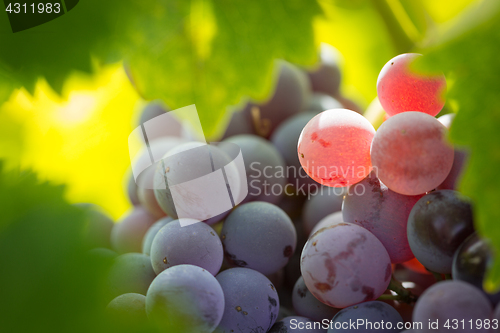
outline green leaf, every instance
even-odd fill
[[[0,162],[0,224],[0,257],[2,296],[0,306],[2,332],[85,332],[91,333],[126,332],[160,332],[148,324],[122,326],[106,317],[104,310],[110,300],[105,298],[104,288],[111,260],[89,255],[83,241],[86,220],[84,210],[68,204],[64,199],[64,187],[39,182],[36,176],[30,172],[6,172]]]
[[[452,140],[455,144],[467,147],[470,151],[470,159],[459,189],[473,200],[476,228],[481,235],[489,239],[497,254],[500,254],[500,206],[498,202],[500,198],[500,178],[498,174],[500,167],[500,95],[498,89],[498,75],[500,71],[500,62],[498,58],[500,51],[500,16],[497,1],[489,1],[484,6],[472,11],[456,23],[456,30],[452,30],[447,36],[455,35],[455,37],[436,47],[424,51],[427,69],[441,70],[454,81],[447,98],[456,101],[460,109],[452,126],[450,134]],[[500,288],[500,258],[497,257],[485,283],[485,288],[490,291]],[[490,15],[489,19],[484,18],[484,14]],[[465,26],[470,30],[463,32]]]
[[[82,1],[71,11],[47,23],[13,34],[6,14],[0,15],[0,30],[2,47],[0,49],[0,68],[16,80],[18,87],[23,86],[32,93],[38,79],[43,76],[55,90],[60,92],[64,81],[69,74],[74,71],[79,71],[90,73],[92,69],[92,55],[103,61],[119,60],[117,51],[119,45],[124,44],[124,27],[133,13],[120,12],[123,16],[116,15],[122,1],[114,0],[105,1],[93,0]]]
[[[312,19],[321,12],[315,2],[298,0],[284,1],[214,1],[199,0],[195,1],[168,1],[156,10],[157,16],[144,18],[137,26],[132,27],[138,36],[133,42],[132,51],[129,57],[133,77],[142,93],[149,99],[162,98],[172,109],[195,103],[200,115],[206,136],[213,136],[217,124],[222,119],[228,106],[238,104],[244,95],[259,99],[264,99],[271,89],[274,59],[280,58],[304,65],[315,63],[316,53],[313,41]],[[213,36],[207,35],[200,37],[207,28],[216,30]]]
[[[195,103],[200,111],[201,121],[207,135],[213,134],[217,124],[226,112],[228,106],[239,103],[243,96],[264,99],[271,89],[274,58],[282,58],[299,64],[310,65],[316,60],[312,24],[313,17],[321,13],[317,3],[305,0],[255,1],[166,0],[156,1],[111,1],[88,0],[81,2],[71,11],[54,20],[36,27],[12,34],[6,15],[0,16],[0,32],[2,36],[2,47],[0,51],[0,66],[31,93],[39,77],[44,77],[57,92],[61,91],[65,78],[73,71],[92,72],[92,55],[100,64],[129,58],[135,83],[146,98],[151,99],[162,98],[170,107],[177,108]]]

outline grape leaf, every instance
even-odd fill
[[[133,77],[139,89],[148,99],[162,98],[172,109],[195,103],[199,112],[206,136],[213,136],[215,128],[226,112],[228,106],[237,104],[244,95],[263,100],[271,89],[274,58],[283,58],[298,64],[313,64],[317,58],[313,42],[313,31],[311,22],[314,16],[321,12],[315,2],[297,0],[287,1],[221,1],[213,2],[201,0],[189,2],[181,1],[164,2],[164,7],[158,9],[159,14],[154,17],[143,18],[137,28],[143,29],[131,47],[132,51],[128,57]],[[217,31],[213,36],[198,37],[206,29],[212,27]],[[196,15],[199,10],[204,15]]]
[[[52,185],[46,182],[40,182],[34,173],[27,171],[21,173],[12,171],[6,172],[0,160],[0,216],[0,265],[2,269],[0,280],[2,287],[2,301],[0,305],[2,332],[74,332],[78,333],[139,332],[161,332],[153,324],[143,323],[123,323],[114,321],[106,316],[104,310],[109,300],[104,292],[107,282],[107,273],[112,259],[88,255],[83,238],[86,222],[84,210],[68,204],[64,198],[65,187]]]
[[[311,20],[321,12],[316,2],[302,0],[258,1],[163,0],[157,1],[111,1],[88,0],[80,2],[74,9],[58,18],[36,27],[12,34],[6,15],[0,16],[0,32],[2,36],[2,47],[0,51],[0,68],[16,79],[17,86],[22,85],[32,93],[39,77],[44,77],[57,92],[61,91],[65,78],[73,71],[92,72],[92,57],[103,64],[122,59],[128,59],[135,83],[147,99],[163,98],[169,106],[176,108],[195,103],[200,111],[201,121],[207,135],[213,134],[217,124],[226,112],[227,106],[237,104],[244,95],[261,99],[271,91],[273,62],[274,58],[283,58],[299,64],[312,64],[316,58]]]
[[[491,1],[471,14],[456,22],[456,31],[453,38],[451,32],[444,43],[424,51],[426,60],[425,67],[431,70],[442,70],[449,77],[454,79],[447,98],[455,100],[460,108],[450,131],[451,140],[456,144],[467,147],[470,151],[470,159],[459,188],[462,192],[473,200],[474,206],[476,228],[481,235],[489,239],[495,250],[497,257],[485,283],[485,288],[491,291],[500,288],[500,226],[500,206],[498,202],[500,195],[500,179],[497,174],[500,167],[500,137],[498,128],[500,124],[500,96],[498,92],[498,73],[500,73],[500,63],[497,58],[500,51],[500,14],[497,1]],[[484,14],[490,15],[490,19],[485,19]],[[470,29],[464,32],[465,27]]]

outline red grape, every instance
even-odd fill
[[[412,53],[408,53],[399,55],[391,59],[382,69],[378,77],[377,84],[377,91],[380,102],[389,116],[408,111],[419,111],[434,116],[438,114],[444,106],[445,100],[444,95],[446,91],[446,81],[443,74],[437,75],[425,75],[412,70],[411,65],[415,59],[423,55]]]
[[[406,195],[413,195],[422,194],[434,189],[444,181],[451,169],[454,157],[454,151],[452,146],[446,142],[447,129],[435,118],[420,112],[406,112],[392,117],[383,123],[378,130],[373,140],[371,150],[371,160],[379,179],[390,189],[395,192]]]
[[[369,121],[359,114],[353,111],[345,109],[333,109],[322,112],[309,121],[300,135],[298,145],[298,152],[300,163],[307,174],[317,182],[330,187],[343,187],[357,183],[369,174],[371,170],[370,153],[370,147],[375,131]]]

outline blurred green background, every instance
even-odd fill
[[[281,58],[303,67],[315,66],[319,44],[326,41],[342,53],[342,93],[365,108],[376,96],[376,82],[379,71],[388,60],[397,54],[412,51],[426,54],[426,68],[444,71],[448,81],[447,109],[458,113],[450,138],[453,142],[471,148],[471,159],[460,189],[474,200],[477,228],[500,250],[500,184],[498,173],[500,166],[500,96],[497,91],[500,71],[500,21],[497,1],[462,0],[446,1],[416,0],[334,0],[228,1],[219,0],[151,1],[83,0],[70,12],[41,26],[13,34],[5,13],[0,16],[0,157],[3,161],[0,189],[0,241],[3,258],[0,289],[18,282],[15,276],[22,275],[26,286],[36,281],[38,288],[18,292],[31,307],[17,304],[24,311],[10,318],[12,323],[25,317],[41,319],[36,310],[41,304],[31,301],[38,291],[57,286],[40,282],[37,276],[29,276],[39,262],[46,270],[45,280],[52,281],[51,274],[71,271],[62,281],[72,280],[60,292],[81,286],[91,287],[80,266],[56,251],[35,253],[36,248],[52,247],[61,249],[78,242],[79,212],[65,203],[90,202],[101,206],[116,220],[130,208],[124,189],[126,176],[130,166],[128,139],[147,100],[162,99],[172,109],[196,103],[206,137],[215,140],[221,135],[232,111],[247,98],[266,100],[272,88],[274,60]],[[491,289],[500,285],[500,265],[498,259],[486,285]],[[40,241],[25,237],[32,224],[38,224]],[[85,310],[84,302],[69,312],[64,306],[57,310],[70,316]],[[51,326],[51,316],[45,316],[40,332]],[[132,85],[124,70],[124,64],[130,69],[136,88]],[[68,293],[68,298],[85,299],[85,295]],[[92,326],[88,323],[77,330],[86,331]],[[62,226],[73,221],[75,225],[66,230]]]

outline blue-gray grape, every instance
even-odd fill
[[[85,203],[75,204],[75,205],[85,210],[86,216],[86,223],[84,237],[87,248],[97,248],[101,247],[106,248],[111,248],[110,240],[111,232],[113,228],[114,224],[113,220],[103,211],[103,209],[96,205]]]
[[[321,186],[318,192],[311,195],[310,199],[305,204],[303,210],[303,222],[305,234],[311,234],[312,229],[324,218],[329,215],[336,212],[341,211],[343,199],[345,193],[347,189],[345,188],[338,188]]]
[[[120,221],[114,225],[111,234],[111,244],[113,249],[119,253],[136,252],[142,252],[142,241],[147,231],[154,223],[157,219],[143,208],[139,206],[135,206],[132,211],[128,212]]]
[[[331,307],[321,302],[315,298],[313,294],[310,293],[305,284],[303,277],[300,277],[297,281],[293,289],[292,295],[292,299],[293,307],[296,313],[301,316],[308,318],[314,321],[321,321],[325,319],[330,320],[339,310],[339,309]]]
[[[391,278],[392,269],[389,255],[382,244],[375,236],[365,229],[357,225],[342,222],[319,230],[309,238],[302,252],[301,265],[301,272],[308,290],[320,301],[332,307],[343,308],[359,303],[376,299],[387,289]]]
[[[398,329],[398,324],[403,325],[403,320],[400,314],[392,307],[384,302],[376,301],[371,301],[351,306],[340,311],[333,317],[328,333],[347,332],[361,332],[365,333],[388,332],[400,332],[401,328]],[[354,328],[349,324],[353,321],[358,325]]]
[[[298,140],[301,132],[304,127],[317,113],[313,112],[306,112],[304,113],[300,113],[286,120],[274,131],[271,141],[283,157],[287,166],[286,175],[290,184],[297,188],[302,188],[306,194],[313,189],[317,191],[320,185],[313,180],[306,174],[301,165],[297,153]]]
[[[143,295],[135,293],[127,293],[116,297],[108,304],[106,308],[106,312],[114,319],[118,320],[133,321],[143,321],[147,319],[145,308],[146,297]]]
[[[137,293],[145,295],[151,283],[156,276],[151,264],[149,256],[139,253],[128,253],[116,257],[109,271],[108,280],[109,290],[112,297],[128,293]]]
[[[435,283],[418,298],[413,314],[413,321],[418,322],[428,323],[428,321],[434,322],[438,320],[438,329],[429,329],[427,325],[423,325],[422,332],[431,332],[438,333],[451,331],[444,326],[448,320],[451,327],[453,326],[453,320],[455,319],[460,323],[452,332],[487,332],[483,325],[481,329],[476,328],[476,320],[480,319],[483,324],[486,319],[490,319],[493,311],[489,301],[483,293],[475,287],[465,282],[450,280]],[[471,329],[469,320],[472,320],[473,326]],[[461,320],[464,320],[464,326],[462,326]]]
[[[453,257],[456,250],[466,238],[474,232],[472,209],[469,201],[458,192],[450,190],[438,190],[425,195],[415,204],[410,213],[408,220],[407,232],[409,244],[413,253],[420,263],[430,270],[438,273],[445,274],[451,273]]]
[[[282,319],[274,324],[272,328],[267,333],[326,333],[326,329],[324,329],[322,323],[313,321],[305,317],[297,316],[290,316]]]
[[[344,107],[341,102],[329,95],[320,92],[316,92],[311,95],[308,106],[306,110],[309,112],[313,112],[317,114],[324,111],[332,109],[340,109]]]
[[[154,192],[160,206],[169,216],[175,219],[180,218],[176,209],[181,209],[181,218],[190,218],[204,221],[209,224],[213,224],[223,219],[228,214],[228,210],[214,217],[210,208],[203,204],[203,196],[199,197],[200,186],[196,189],[188,185],[190,181],[209,175],[230,163],[231,159],[228,154],[223,148],[230,146],[226,145],[221,148],[215,145],[209,145],[199,142],[187,142],[173,148],[166,153],[157,167],[154,178]],[[239,174],[237,168],[228,166],[224,168],[228,183],[235,185],[231,190],[233,195],[239,200],[240,180],[243,175]],[[219,187],[204,184],[211,189],[210,195],[214,197],[228,197],[228,191],[227,186]],[[173,187],[176,193],[172,193]]]
[[[338,211],[336,212],[331,214],[325,217],[317,223],[311,231],[309,237],[310,237],[318,231],[318,230],[332,226],[339,223],[344,222],[342,214],[342,211]]]
[[[216,279],[220,284],[224,293],[225,303],[224,314],[221,321],[215,332],[218,333],[230,333],[235,332],[242,333],[267,332],[275,322],[277,318],[280,305],[278,295],[275,287],[270,280],[260,273],[252,269],[238,267],[226,270],[217,275]]]
[[[224,142],[234,143],[240,147],[244,161],[248,185],[248,195],[244,201],[264,201],[272,203],[278,203],[284,192],[284,187],[287,181],[285,175],[286,165],[279,151],[268,141],[254,135],[239,135],[227,138]]]
[[[254,269],[266,275],[272,274],[285,266],[294,252],[296,247],[297,237],[295,227],[290,219],[283,210],[272,204],[264,202],[251,202],[242,205],[233,210],[227,218],[224,223],[221,234],[223,244],[226,258],[233,266],[245,267]]]
[[[371,172],[367,177],[357,184],[350,187],[348,193],[345,195],[342,208],[343,220],[363,227],[375,235],[382,243],[388,252],[391,258],[391,262],[395,264],[405,262],[414,258],[413,254],[408,243],[407,232],[408,217],[412,208],[423,195],[409,196],[400,194],[391,190],[377,178],[375,172]]]
[[[145,255],[150,255],[151,250],[151,246],[154,238],[160,229],[165,225],[174,220],[170,217],[165,217],[159,220],[150,227],[146,233],[143,239],[142,248],[142,253],[147,254]]]
[[[185,264],[195,265],[205,269],[215,276],[219,271],[221,267],[223,259],[223,248],[220,239],[215,230],[205,223],[200,222],[181,227],[179,220],[174,220],[161,228],[157,233],[152,242],[150,255],[153,268],[157,274],[168,268],[178,265]]]
[[[221,321],[224,310],[224,295],[221,286],[214,276],[201,267],[190,265],[177,265],[162,272],[155,278],[146,294],[146,312],[149,319],[155,322],[167,332],[200,333],[211,333]]]

